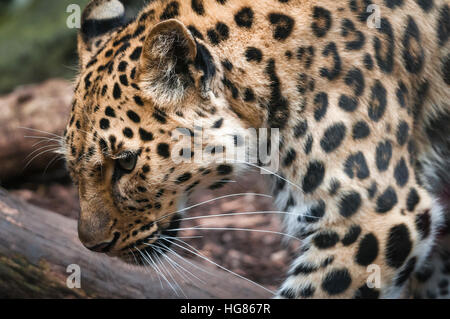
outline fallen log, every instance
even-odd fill
[[[43,172],[56,154],[49,151],[58,145],[54,135],[61,136],[66,125],[70,111],[73,87],[68,81],[55,79],[40,84],[24,86],[7,95],[0,97],[0,181],[4,183],[21,176],[35,172]],[[45,141],[41,137],[53,139]],[[46,169],[50,169],[56,166],[51,166]],[[37,155],[43,151],[43,155]],[[36,159],[32,160],[35,155]]]
[[[76,221],[46,210],[28,204],[10,195],[4,190],[0,188],[0,298],[175,298],[179,297],[198,298],[266,298],[271,296],[268,292],[257,286],[218,269],[210,267],[206,273],[198,269],[198,265],[191,260],[192,264],[182,264],[187,270],[196,274],[204,283],[188,276],[176,276],[180,289],[177,296],[166,284],[161,285],[155,273],[151,270],[126,264],[116,259],[90,252],[82,246],[77,237]],[[69,265],[78,265],[81,272],[80,288],[69,288],[66,282],[71,273],[66,272]]]

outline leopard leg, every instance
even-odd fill
[[[412,212],[407,210],[407,202],[405,198],[405,209],[400,205],[386,213],[380,213],[380,209],[373,210],[369,200],[360,208],[358,217],[349,220],[325,223],[319,222],[320,226],[312,230],[310,225],[306,225],[310,230],[304,237],[300,255],[294,261],[286,279],[278,291],[277,298],[392,298],[409,297],[407,288],[410,282],[410,275],[416,270],[421,268],[432,249],[436,234],[442,222],[442,210],[438,203],[427,196],[428,193],[416,185],[420,195],[420,201]],[[317,206],[312,205],[307,216],[313,216]],[[379,197],[378,204],[388,204],[388,202],[383,203],[383,192]],[[290,211],[295,211],[299,207],[293,207]],[[398,193],[399,201],[402,193]],[[330,206],[331,199],[326,204]]]
[[[417,270],[412,277],[411,284],[411,293],[413,297],[419,299],[426,298],[433,299],[437,298],[442,299],[450,299],[450,223],[448,223],[445,234],[438,239],[436,246],[433,250],[429,258],[422,267]]]

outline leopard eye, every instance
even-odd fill
[[[123,155],[117,160],[120,167],[122,169],[125,171],[130,172],[135,168],[137,160],[137,155],[129,152]]]

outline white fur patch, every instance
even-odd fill
[[[123,15],[124,13],[124,7],[122,3],[120,1],[116,0],[111,0],[101,3],[100,5],[93,7],[87,18],[90,19],[101,20],[106,19],[110,19],[118,17]]]

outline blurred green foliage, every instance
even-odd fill
[[[76,34],[78,30],[67,27],[66,21],[70,14],[65,11],[69,4],[78,4],[83,9],[89,0],[0,0],[0,93],[8,92],[18,85],[42,81],[51,77],[63,77],[69,79],[73,78],[76,73],[77,65],[76,42]],[[143,4],[143,0],[122,1],[130,11],[129,15],[134,15]]]

